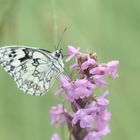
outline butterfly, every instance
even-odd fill
[[[42,49],[27,47],[28,46],[12,45],[14,46],[9,46],[1,47],[0,50],[0,63],[3,68],[13,77],[19,89],[23,90],[26,93],[31,95],[40,96],[44,95],[45,92],[49,90],[52,86],[56,78],[64,71],[64,67],[62,49],[52,52]]]

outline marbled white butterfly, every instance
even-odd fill
[[[64,68],[63,60],[62,59],[63,57],[61,49],[51,53],[51,52],[48,51],[43,49],[31,48],[30,47],[14,45],[15,46],[7,46],[0,48],[0,63],[9,74],[13,77],[16,82],[18,87],[26,93],[29,94],[33,95],[40,96],[44,94],[44,92],[48,91],[53,84],[56,78],[63,72]]]

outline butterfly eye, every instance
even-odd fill
[[[60,57],[60,53],[56,53],[55,56],[59,58]]]

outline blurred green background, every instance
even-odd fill
[[[140,71],[140,0],[0,0],[0,46],[15,44],[20,44],[35,47],[45,48],[53,52],[55,44],[57,44],[61,34],[65,27],[69,27],[64,37],[61,45],[65,52],[68,44],[81,47],[81,50],[92,50],[97,52],[99,60],[105,62],[113,59],[117,59],[120,61],[119,72],[120,78],[115,80],[110,80],[110,110],[112,113],[111,127],[112,133],[103,139],[108,140],[140,140],[140,89],[139,91],[140,77],[139,73]],[[50,125],[50,118],[48,112],[49,108],[54,105],[63,101],[60,97],[55,97],[54,93],[59,86],[57,80],[51,90],[44,97],[35,97],[24,94],[17,88],[15,83],[11,77],[1,67],[0,70],[0,140],[49,140],[54,132],[59,131],[62,135],[64,132],[63,140],[68,140],[66,137],[68,136],[64,128],[60,129],[59,130]],[[66,69],[68,70],[68,65],[66,65]]]

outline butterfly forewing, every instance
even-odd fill
[[[37,49],[24,46],[6,46],[8,47],[4,47],[0,48],[0,63],[9,74],[14,78],[16,82],[18,87],[26,93],[39,96],[39,95],[43,95],[44,92],[49,90],[49,89],[53,84],[55,80],[62,71],[63,73],[63,63],[61,59],[56,59],[54,55],[54,53],[49,53],[51,52],[41,49]]]

